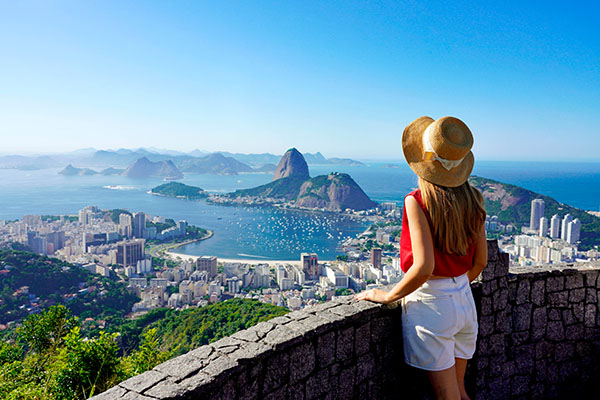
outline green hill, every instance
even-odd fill
[[[187,185],[177,182],[169,182],[169,183],[161,185],[151,189],[151,193],[154,194],[172,197],[186,198],[187,199],[194,200],[201,199],[207,197],[207,193],[202,189],[198,187]]]
[[[125,284],[90,272],[72,264],[52,258],[41,256],[30,252],[0,249],[0,323],[20,320],[28,315],[55,304],[66,304],[74,314],[84,318],[91,317],[98,319],[109,318],[116,315],[124,315],[128,313],[137,298],[126,290]]]
[[[503,223],[512,223],[519,228],[530,223],[531,201],[538,198],[543,199],[545,203],[544,216],[550,220],[557,213],[561,218],[568,213],[575,218],[579,218],[582,224],[580,250],[586,250],[600,244],[600,218],[592,215],[583,210],[559,202],[548,196],[542,195],[515,185],[508,184],[485,178],[475,176],[470,178],[470,182],[481,191],[485,199],[485,206],[488,214],[498,216],[499,221]]]
[[[199,308],[192,308],[181,311],[163,308],[153,310],[137,319],[125,322],[119,326],[113,325],[111,329],[116,329],[121,335],[124,350],[137,348],[141,334],[149,329],[155,328],[162,342],[161,350],[171,352],[173,356],[182,354],[202,345],[207,344],[271,318],[285,314],[290,311],[284,307],[275,306],[254,300],[236,298],[212,304]]]

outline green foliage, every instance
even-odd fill
[[[352,295],[353,293],[353,291],[347,288],[337,288],[335,291],[335,296],[343,296]]]
[[[180,197],[188,199],[193,200],[201,199],[207,197],[207,193],[202,189],[198,187],[187,185],[177,182],[170,182],[151,189],[151,193],[158,194],[171,197]]]
[[[336,256],[336,260],[341,261],[347,262],[349,258],[348,255],[344,254],[345,255],[338,255]]]
[[[29,286],[29,293],[39,297],[36,301],[40,308],[45,308],[57,303],[68,304],[73,314],[84,317],[105,318],[128,313],[137,299],[135,295],[128,292],[124,283],[113,280],[91,273],[86,270],[66,262],[28,252],[9,250],[0,250],[0,268],[8,269],[8,273],[0,274],[0,323],[20,320],[29,314],[27,308],[30,304],[29,296],[17,290],[24,286]],[[81,288],[87,289],[80,293]]]
[[[144,329],[156,328],[158,334],[162,339],[161,350],[171,352],[175,357],[201,345],[207,344],[268,319],[285,314],[290,311],[285,308],[262,303],[256,300],[234,298],[226,301],[208,305],[200,308],[191,308],[183,311],[173,310],[163,311],[163,318],[157,318],[150,317]],[[129,336],[127,331],[121,330],[124,342],[135,345],[133,337]],[[140,329],[144,323],[138,324],[135,327],[131,326],[130,332],[137,337]]]
[[[170,353],[160,351],[160,341],[158,337],[156,328],[150,328],[143,335],[139,350],[135,351],[128,357],[124,359],[125,366],[127,375],[133,376],[149,370],[170,358]]]
[[[10,363],[21,360],[23,352],[23,350],[21,346],[17,344],[12,344],[4,341],[0,341],[0,365],[7,363]]]
[[[108,334],[102,331],[96,339],[84,340],[81,336],[79,327],[75,327],[64,338],[65,345],[57,361],[59,369],[55,373],[51,382],[52,393],[59,399],[87,398],[108,389],[118,382],[121,371],[121,359],[117,356],[118,346],[116,341],[118,334]]]
[[[246,196],[259,197],[267,197],[280,198],[288,200],[296,199],[300,191],[300,187],[307,180],[303,177],[297,177],[293,176],[291,177],[287,177],[276,180],[264,185],[249,189],[237,190],[235,192],[228,194],[228,196],[235,197],[242,197]]]
[[[53,349],[62,344],[63,337],[72,329],[78,325],[78,319],[71,316],[71,311],[62,305],[57,305],[49,308],[45,313],[30,315],[16,331],[22,341],[26,344],[28,348],[34,352],[39,353]]]

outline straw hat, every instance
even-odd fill
[[[456,187],[466,182],[472,170],[474,162],[474,157],[471,151],[473,143],[473,137],[468,127],[459,119],[452,117],[442,117],[435,121],[429,117],[425,116],[417,119],[408,125],[404,130],[402,138],[402,146],[405,157],[411,169],[420,177],[430,182],[441,186]]]

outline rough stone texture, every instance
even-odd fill
[[[342,298],[269,320],[168,361],[93,398],[98,400],[113,399],[246,399],[430,399],[434,398],[425,374],[404,364],[403,358],[400,302],[387,305],[353,300],[351,295]],[[553,266],[553,270],[536,267],[509,269],[508,255],[499,251],[495,241],[488,241],[488,264],[478,281],[472,287],[479,315],[479,331],[476,355],[467,365],[466,388],[472,399],[507,399],[586,398],[583,394],[600,379],[600,360],[599,265],[580,268]]]

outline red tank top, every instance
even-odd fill
[[[463,256],[445,253],[434,246],[435,265],[434,266],[433,275],[452,277],[460,276],[472,268],[474,260],[475,248],[476,247],[474,242],[468,247],[467,255]],[[413,263],[413,256],[408,219],[406,211],[406,207],[404,207],[402,225],[400,248],[400,259],[402,271],[407,272]],[[406,196],[413,196],[423,210],[429,222],[430,229],[432,225],[422,199],[420,191],[417,189]]]

